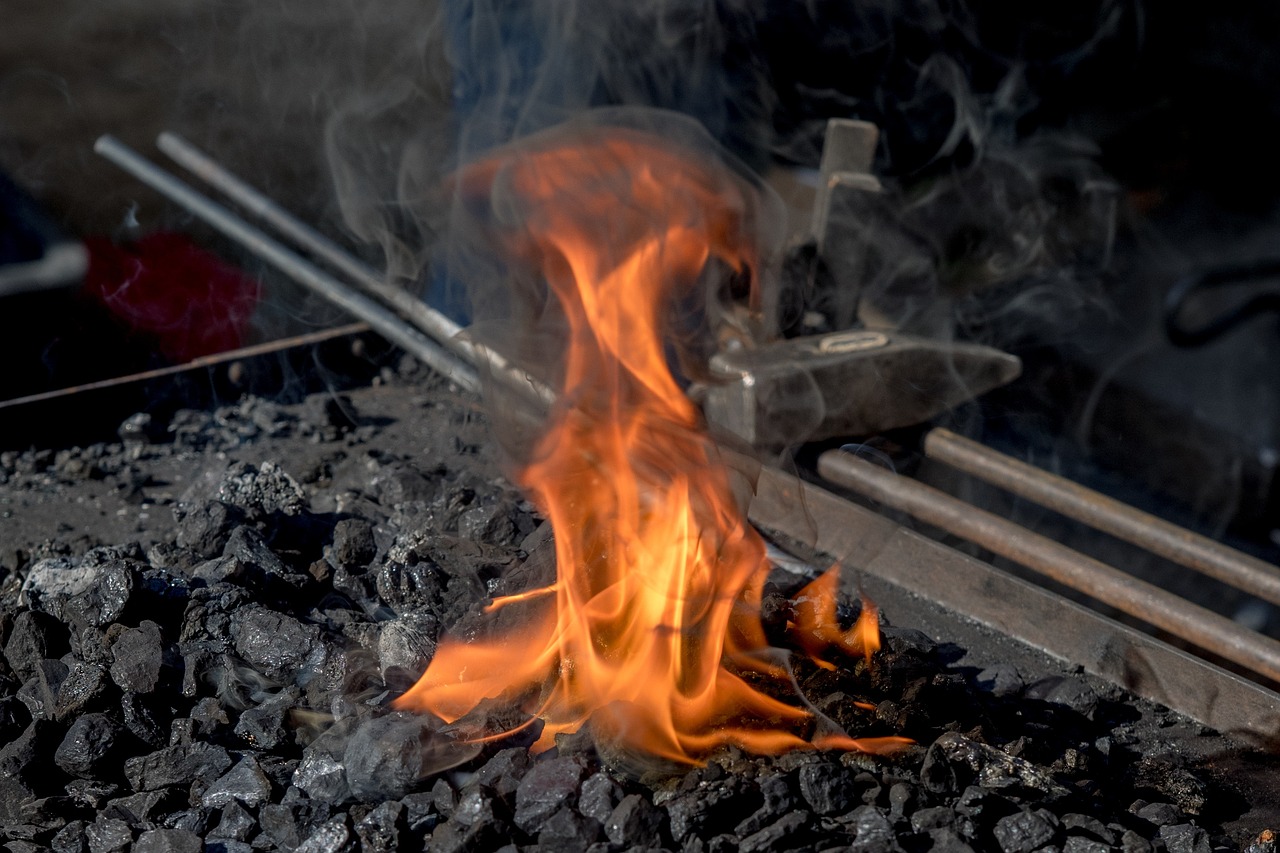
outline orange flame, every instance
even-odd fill
[[[806,586],[798,596],[792,633],[795,640],[820,665],[830,665],[820,656],[833,648],[848,656],[862,655],[870,667],[874,653],[881,647],[878,613],[873,601],[864,595],[861,612],[853,625],[847,631],[840,628],[836,613],[836,595],[838,584],[838,565],[833,567]]]
[[[518,634],[486,639],[445,637],[423,678],[396,703],[398,708],[427,710],[452,723],[487,699],[536,697],[525,707],[546,722],[538,748],[550,746],[556,733],[576,731],[590,719],[593,733],[642,753],[693,764],[722,744],[768,754],[813,745],[882,751],[902,739],[856,740],[840,734],[808,742],[800,735],[811,718],[806,710],[761,693],[743,679],[746,672],[785,676],[785,668],[767,659],[768,645],[758,616],[762,585],[769,568],[762,539],[743,518],[713,444],[700,428],[700,415],[671,375],[664,349],[663,313],[673,301],[690,293],[713,257],[738,272],[754,268],[753,241],[743,236],[750,216],[750,187],[718,165],[707,165],[647,134],[613,129],[584,141],[550,137],[467,168],[459,178],[463,196],[475,200],[502,191],[503,204],[517,207],[521,233],[508,247],[537,263],[568,324],[564,377],[557,404],[529,464],[516,474],[555,530],[558,581],[552,587],[495,601],[490,609],[524,607],[531,615]]]

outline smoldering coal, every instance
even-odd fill
[[[816,751],[761,758],[727,750],[701,768],[642,779],[601,760],[589,737],[563,738],[551,752],[533,756],[518,738],[486,745],[461,744],[432,719],[391,712],[387,704],[415,675],[441,632],[480,608],[490,592],[545,581],[545,534],[514,542],[505,532],[539,522],[474,455],[408,456],[376,431],[312,442],[302,407],[282,407],[275,416],[290,427],[245,443],[236,415],[200,428],[207,441],[155,445],[131,464],[142,474],[181,454],[190,466],[252,451],[258,441],[353,457],[358,477],[316,481],[297,470],[292,513],[262,511],[289,466],[224,465],[236,488],[212,480],[186,502],[224,500],[235,518],[214,557],[179,545],[176,521],[147,546],[111,545],[27,562],[8,577],[0,608],[3,672],[0,676],[0,832],[13,850],[182,850],[199,840],[223,850],[393,850],[430,844],[432,849],[783,850],[857,845],[869,849],[1030,849],[1047,844],[1075,850],[1196,849],[1203,844],[1230,845],[1215,824],[1233,796],[1178,753],[1170,735],[1188,724],[1080,675],[997,668],[980,674],[950,667],[948,650],[908,627],[886,626],[884,647],[869,670],[859,658],[833,671],[797,662],[797,682],[814,707],[854,733],[904,733],[920,744],[894,760]],[[414,431],[443,437],[467,429],[452,406],[415,407],[397,387],[355,396],[356,410],[431,423]],[[781,574],[765,595],[770,625],[785,625],[797,582]],[[270,569],[209,575],[207,564],[227,559]],[[39,488],[39,474],[19,474],[12,466],[6,489]],[[394,649],[407,632],[423,641],[409,658]],[[470,525],[475,510],[508,524]],[[298,524],[318,535],[299,550]],[[347,511],[327,512],[339,494]]]

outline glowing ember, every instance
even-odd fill
[[[445,638],[420,682],[397,702],[399,708],[427,710],[452,723],[487,699],[518,701],[546,723],[538,748],[550,746],[556,733],[575,731],[590,720],[594,735],[637,752],[692,763],[725,743],[768,754],[809,745],[881,751],[903,742],[898,738],[858,740],[837,733],[802,739],[810,712],[756,691],[738,673],[787,677],[770,653],[758,615],[762,586],[769,569],[763,542],[741,513],[713,444],[700,429],[700,416],[671,375],[665,351],[664,312],[693,293],[712,258],[741,273],[754,269],[750,187],[718,164],[706,164],[648,134],[609,129],[584,140],[551,135],[465,169],[459,183],[464,199],[493,199],[498,218],[518,221],[519,233],[506,238],[513,255],[535,262],[557,300],[567,326],[564,376],[557,406],[528,464],[516,474],[555,529],[558,581],[550,588],[495,601],[491,607],[526,609],[530,616],[518,634],[486,639]],[[815,583],[812,614],[801,618],[815,636],[813,651],[831,646],[870,655],[875,617],[848,640],[834,624],[834,600],[819,604],[819,592],[834,593],[834,575]]]

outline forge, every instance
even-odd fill
[[[560,8],[456,3],[413,32],[372,8],[314,21],[281,7],[290,38],[334,24],[371,38],[347,70],[374,83],[324,116],[324,172],[298,178],[298,103],[282,97],[279,161],[261,169],[267,123],[249,142],[204,119],[120,127],[76,150],[143,196],[111,237],[78,239],[85,222],[36,209],[60,204],[19,161],[27,189],[1,185],[0,288],[13,363],[0,407],[0,840],[9,851],[438,851],[762,853],[792,850],[1269,853],[1280,818],[1280,633],[1270,392],[1256,391],[1251,420],[1217,405],[1242,388],[1204,378],[1268,329],[1274,262],[1151,263],[1153,235],[1212,229],[1224,199],[1187,201],[1223,171],[1145,174],[1127,142],[1159,136],[1131,116],[1165,109],[1150,87],[1105,84],[1117,66],[1171,61],[1125,40],[1146,33],[1143,14],[1109,5],[1094,20],[954,10],[720,9],[701,15],[624,10],[589,21]],[[1184,19],[1158,12],[1159,39],[1190,38]],[[139,147],[145,128],[180,175]],[[382,43],[430,51],[417,66]],[[320,77],[309,62],[274,80]],[[400,88],[390,66],[421,73]],[[313,194],[332,183],[332,211]]]

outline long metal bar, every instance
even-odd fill
[[[204,196],[185,183],[150,162],[110,135],[103,135],[96,142],[93,150],[272,265],[288,276],[372,327],[375,331],[422,361],[434,370],[469,391],[476,392],[481,388],[475,369],[405,322],[381,304],[353,290],[258,229],[244,222],[222,206]]]
[[[460,325],[404,290],[390,285],[375,270],[293,215],[268,196],[249,184],[213,158],[177,134],[165,131],[157,139],[157,148],[187,170],[272,227],[295,244],[323,260],[414,322],[420,329],[464,360],[475,363],[476,356],[469,341],[457,337],[462,330]]]
[[[837,558],[844,568],[846,586],[858,585],[899,622],[963,645],[974,654],[991,654],[996,661],[1021,664],[1006,637],[1100,676],[1139,695],[1187,715],[1215,729],[1271,751],[1280,751],[1280,694],[1028,582],[907,529],[874,512],[777,469],[759,466],[748,472],[756,486],[750,509],[751,521],[786,538],[785,544],[802,558],[819,564]]]
[[[1246,629],[1231,620],[1005,520],[926,485],[890,472],[844,451],[824,452],[818,463],[819,474],[830,481],[970,541],[1108,605],[1274,681],[1280,681],[1280,642]]]
[[[236,175],[212,157],[173,132],[164,132],[157,138],[157,147],[176,162],[244,208],[260,218],[297,245],[323,260],[396,310],[420,330],[472,367],[482,365],[500,381],[531,399],[545,405],[554,400],[554,393],[528,373],[514,366],[501,354],[466,337],[458,323],[406,291],[389,284],[372,268],[289,212],[268,196]]]
[[[1020,461],[942,428],[937,428],[927,435],[924,445],[927,456],[1101,531],[1142,547],[1164,558],[1202,573],[1270,602],[1280,605],[1280,568],[1233,549],[1059,476]]]
[[[370,325],[360,322],[301,335],[238,348],[196,358],[184,363],[32,394],[0,401],[0,409],[14,408],[30,404],[68,397],[81,393],[126,385],[137,382],[142,382],[245,359],[278,352],[285,349],[319,343],[345,336],[354,335],[370,331]]]

